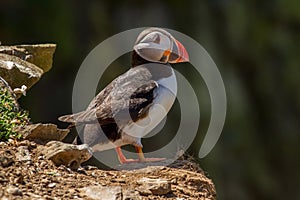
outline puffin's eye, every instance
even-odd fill
[[[160,44],[160,37],[157,33],[155,40],[152,42],[159,44]]]

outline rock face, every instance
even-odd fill
[[[37,123],[39,124],[35,124],[18,127],[15,128],[15,131],[22,134],[24,138],[35,142],[44,144],[48,142],[53,140],[58,141],[62,141],[70,131],[69,129],[58,129],[56,125],[54,124],[45,124]]]
[[[21,58],[23,60],[27,61],[31,55],[29,55],[27,50],[24,48],[19,48],[15,46],[1,46],[0,44],[0,52],[1,54],[5,54],[15,56]]]
[[[37,45],[27,45],[5,46],[0,46],[0,77],[6,80],[12,89],[17,91],[21,90],[17,88],[23,88],[22,92],[23,94],[27,94],[23,90],[27,90],[39,80],[43,74],[51,69],[53,60],[52,59],[56,48],[56,44],[39,44]],[[17,96],[18,97],[22,96],[19,93]]]
[[[89,146],[85,144],[79,145],[67,144],[62,142],[56,141],[50,141],[52,142],[48,142],[45,146],[41,146],[39,150],[41,152],[40,153],[44,155],[46,159],[49,159],[53,161],[55,165],[59,166],[60,165],[64,165],[69,167],[72,169],[77,169],[80,165],[82,163],[88,160],[92,155],[92,151],[89,147]]]
[[[43,73],[43,70],[34,65],[19,58],[18,57],[4,54],[0,54],[0,76],[6,80],[12,89],[22,87],[22,85],[25,85],[28,89],[39,80]]]
[[[37,66],[43,70],[45,72],[49,71],[51,69],[53,61],[53,55],[56,49],[56,44],[36,44],[34,45],[26,45],[6,46],[0,46],[0,53],[16,56]]]

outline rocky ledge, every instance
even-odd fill
[[[182,199],[212,200],[216,199],[216,191],[213,183],[205,174],[198,165],[191,161],[185,160],[178,160],[169,166],[151,166],[133,170],[102,170],[95,167],[89,166],[82,167],[76,170],[72,170],[64,165],[57,166],[50,160],[40,153],[40,149],[42,145],[27,140],[21,141],[9,140],[9,142],[1,142],[0,147],[0,199],[98,199],[108,200],[153,199],[169,199],[184,200]]]

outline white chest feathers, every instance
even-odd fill
[[[177,83],[175,74],[172,69],[172,76],[165,78],[157,80],[159,86],[154,92],[155,97],[152,105],[149,109],[148,115],[146,117],[139,120],[131,123],[122,128],[123,132],[133,137],[137,138],[141,138],[147,134],[157,126],[164,118],[167,114],[171,108],[175,100],[177,92]]]

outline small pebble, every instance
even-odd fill
[[[86,170],[95,170],[99,169],[95,166],[87,165],[88,166],[84,166],[82,167]]]
[[[29,145],[29,141],[28,140],[24,140],[20,142],[19,145],[20,146],[28,146]]]
[[[8,138],[8,143],[11,144],[15,143],[14,142],[14,140],[10,138],[9,140]]]
[[[51,183],[49,184],[48,185],[49,188],[54,188],[56,185],[56,183]]]
[[[30,145],[31,148],[36,148],[37,146],[38,145],[34,142],[31,142]]]
[[[38,156],[38,160],[44,160],[44,157],[42,156]]]
[[[7,190],[6,188],[7,193],[14,195],[20,195],[21,196],[22,195],[22,191],[18,188],[13,186],[8,186]]]

